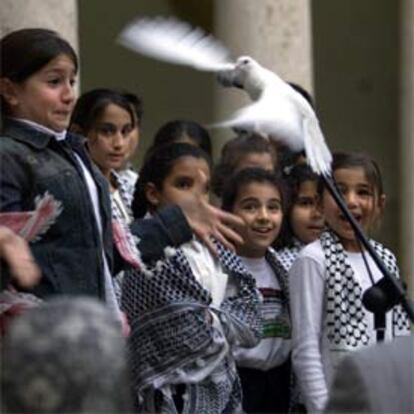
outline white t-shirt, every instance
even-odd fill
[[[242,367],[246,367],[265,371],[280,365],[286,361],[289,355],[291,348],[291,330],[290,319],[286,307],[283,306],[283,294],[278,280],[271,267],[267,262],[265,258],[251,258],[241,257],[241,258],[247,269],[254,277],[262,298],[261,311],[263,322],[263,337],[259,344],[253,348],[241,348],[239,347],[234,350],[234,355],[238,365]]]
[[[289,272],[290,290],[290,301],[293,335],[293,346],[292,359],[295,372],[298,378],[305,403],[309,412],[322,412],[327,401],[329,388],[334,369],[349,350],[331,349],[327,334],[325,321],[326,315],[326,308],[325,285],[327,274],[324,254],[320,241],[316,240],[303,249]],[[372,285],[361,253],[346,252],[349,263],[354,272],[354,276],[364,291]],[[367,311],[367,330],[372,344],[376,342],[376,334],[374,330],[373,315]],[[374,280],[378,281],[382,276],[381,272],[368,254],[366,256]],[[392,339],[392,319],[391,312],[387,312],[386,321],[386,328],[385,339]]]

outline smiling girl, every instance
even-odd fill
[[[256,347],[249,349],[238,347],[235,354],[243,389],[243,410],[248,413],[288,413],[290,398],[290,384],[291,380],[290,369],[291,332],[288,299],[288,286],[287,273],[277,259],[275,252],[271,247],[280,232],[286,203],[282,181],[275,173],[258,168],[243,169],[229,180],[223,192],[223,208],[242,218],[247,228],[243,234],[244,244],[236,250],[247,269],[254,277],[262,297],[261,311],[263,322],[262,339]]]
[[[362,297],[365,290],[383,276],[371,258],[361,247],[351,227],[332,197],[326,189],[322,189],[321,202],[326,221],[329,229],[321,235],[320,239],[306,246],[290,270],[290,291],[293,334],[293,362],[308,412],[320,412],[324,409],[333,372],[339,361],[346,353],[377,342],[374,327],[374,316],[363,308]],[[334,178],[348,208],[363,230],[368,233],[379,219],[384,208],[385,198],[380,171],[377,165],[371,158],[359,153],[335,153],[332,168]],[[389,340],[398,335],[407,333],[407,319],[398,306],[387,313],[385,339]],[[390,251],[375,241],[371,241],[376,251],[392,273],[398,273],[396,259]]]

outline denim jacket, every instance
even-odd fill
[[[22,123],[9,120],[3,127],[0,138],[0,211],[26,211],[33,210],[35,197],[47,191],[63,203],[63,210],[56,222],[42,238],[31,246],[34,256],[42,271],[42,282],[32,291],[37,295],[43,297],[53,294],[84,294],[104,298],[104,290],[102,253],[102,242],[99,238],[88,190],[84,181],[82,172],[73,152],[79,156],[92,174],[98,189],[103,227],[103,244],[108,262],[112,269],[113,253],[110,201],[107,181],[91,162],[84,146],[84,138],[69,133],[64,143],[58,143],[53,137],[37,131]],[[165,246],[178,246],[194,237],[185,217],[179,207],[171,206],[164,209],[151,220],[137,220],[131,224],[131,230],[138,240],[138,247],[144,260],[156,260],[163,256]],[[126,266],[115,253],[117,272]],[[4,285],[5,273],[0,278],[0,288]]]
[[[47,191],[62,203],[63,211],[48,231],[40,240],[32,244],[32,252],[42,272],[41,283],[33,289],[33,293],[41,297],[45,297],[54,294],[84,294],[104,299],[104,288],[102,247],[111,269],[113,257],[110,201],[107,181],[92,164],[85,150],[82,137],[69,134],[64,141],[58,142],[54,137],[38,131],[20,122],[9,120],[3,127],[0,139],[0,211],[26,211],[33,210],[35,197],[43,194]],[[92,175],[97,186],[102,224],[102,241],[99,235],[88,189],[79,163],[74,156],[74,151],[80,157]]]

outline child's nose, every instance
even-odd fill
[[[268,210],[265,206],[259,209],[259,213],[258,215],[260,219],[268,219],[269,217],[269,212]]]
[[[357,203],[357,195],[355,192],[351,191],[347,193],[345,197],[345,200],[349,207],[350,206],[355,206]]]
[[[117,148],[121,148],[126,142],[126,141],[121,131],[117,131],[113,137],[113,146]]]
[[[74,101],[76,96],[74,87],[70,84],[69,83],[64,85],[66,86],[63,88],[62,95],[62,100],[67,103],[72,102]]]

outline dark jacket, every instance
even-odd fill
[[[47,191],[63,204],[63,210],[56,222],[42,238],[31,245],[33,254],[42,271],[43,276],[40,284],[32,292],[42,297],[54,294],[86,294],[104,299],[104,290],[102,253],[102,243],[99,238],[88,190],[79,164],[75,158],[73,152],[79,155],[91,173],[98,188],[100,209],[103,226],[103,244],[110,269],[112,265],[113,250],[110,203],[107,181],[91,162],[84,146],[84,138],[69,133],[64,142],[57,142],[53,137],[35,130],[24,124],[8,120],[2,131],[0,138],[0,211],[33,211],[35,196],[42,195]],[[192,232],[181,210],[175,205],[162,210],[152,219],[135,221],[131,226],[131,230],[138,238],[139,242],[138,246],[145,261],[156,260],[164,255],[165,246],[177,246],[192,239]],[[115,272],[126,266],[115,253]],[[0,288],[6,285],[6,273],[3,268],[0,280]]]
[[[58,142],[54,137],[33,129],[29,126],[15,121],[8,121],[4,126],[0,139],[0,211],[24,211],[33,210],[35,198],[48,192],[62,203],[63,209],[56,221],[42,238],[31,245],[34,256],[42,271],[41,283],[32,292],[41,297],[54,294],[84,294],[104,299],[104,285],[102,251],[103,246],[110,269],[112,265],[112,236],[110,202],[107,181],[90,161],[84,147],[84,138],[69,133],[65,141]],[[87,186],[79,163],[74,156],[74,151],[80,157],[92,175],[97,186],[104,238],[100,239]]]

